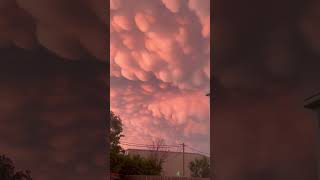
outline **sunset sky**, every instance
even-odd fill
[[[101,179],[106,175],[104,162],[107,151],[105,146],[106,118],[107,87],[106,76],[107,59],[110,60],[110,92],[111,110],[122,117],[125,136],[122,142],[149,144],[156,138],[163,138],[167,144],[184,143],[205,153],[214,152],[215,171],[219,180],[316,180],[316,145],[315,114],[303,107],[305,98],[320,90],[320,3],[316,0],[270,0],[266,1],[248,0],[215,0],[214,11],[215,17],[209,17],[209,0],[110,0],[110,23],[106,17],[106,0],[39,0],[21,1],[0,0],[0,100],[0,151],[12,158],[18,169],[30,169],[34,177],[41,180],[74,179],[80,180]],[[215,101],[210,104],[206,95],[209,91],[210,68],[214,70]],[[214,53],[210,51],[209,40],[213,33],[210,29],[210,18],[214,20]],[[110,24],[110,57],[106,59],[107,29]],[[215,113],[209,114],[210,106]],[[208,136],[213,131],[213,139]]]
[[[105,16],[106,0],[82,1],[47,0],[43,1],[34,0],[28,1],[0,0],[0,108],[0,154],[6,154],[13,162],[17,170],[30,170],[33,179],[42,180],[64,180],[73,179],[77,180],[102,179],[106,176],[106,119],[107,84],[106,80],[107,74],[106,50],[107,38],[107,19],[103,20]]]
[[[209,0],[187,0],[183,1],[175,0],[111,0],[110,5],[111,12],[110,21],[110,71],[111,81],[110,94],[111,110],[120,115],[124,125],[124,142],[146,144],[151,144],[154,139],[163,138],[167,144],[175,144],[184,142],[188,145],[209,154],[210,137],[209,118],[209,98],[205,95],[209,92],[210,81],[210,11]]]

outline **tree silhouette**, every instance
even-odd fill
[[[12,161],[7,157],[5,155],[1,155],[0,158],[0,180],[32,180],[32,178],[30,174],[30,171],[21,171],[15,172],[15,168]]]
[[[123,148],[121,147],[120,142],[121,138],[125,136],[122,133],[123,129],[122,128],[122,122],[120,117],[111,111],[110,114],[110,147],[111,145],[110,152],[110,171],[113,173],[118,173],[122,175],[160,175],[162,168],[162,163],[159,163],[159,160],[151,157],[147,158],[142,157],[138,155],[132,155],[126,154]],[[161,146],[162,141],[157,141],[158,145],[154,144],[156,148]]]
[[[120,139],[124,136],[122,133],[123,129],[122,128],[122,122],[121,118],[118,115],[114,114],[111,110],[110,115],[110,138],[111,152],[114,153],[120,153],[124,151],[120,145]]]
[[[167,159],[169,154],[170,147],[166,145],[166,144],[164,139],[158,138],[154,140],[153,141],[151,147],[149,148],[151,152],[151,154],[149,158],[155,161],[160,168]]]
[[[196,159],[189,164],[189,168],[191,172],[191,176],[194,177],[198,177],[205,178],[209,177],[210,173],[210,164],[208,158],[204,157],[201,159]]]

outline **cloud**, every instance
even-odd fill
[[[210,53],[206,50],[210,40],[206,38],[210,32],[209,14],[198,14],[202,7],[208,8],[209,1],[202,1],[199,6],[198,3],[190,3],[190,9],[187,1],[163,1],[162,4],[157,1],[153,3],[142,1],[140,3],[130,4],[131,8],[127,8],[130,6],[123,6],[117,9],[111,9],[111,46],[112,56],[110,60],[117,72],[114,72],[115,76],[121,76],[131,80],[149,81],[155,78],[163,82],[171,83],[180,88],[186,89],[191,88],[208,88],[209,77],[208,68],[207,69]],[[202,22],[203,18],[206,25],[203,31]],[[177,11],[183,8],[183,12]]]
[[[66,61],[41,48],[31,52],[18,48],[0,48],[0,54],[2,58],[0,62],[1,80],[0,96],[2,100],[0,107],[0,145],[1,153],[11,158],[18,169],[29,169],[34,179],[88,179],[92,178],[99,179],[105,177],[105,128],[104,124],[105,114],[104,98],[106,85],[104,64],[93,60],[81,61]],[[101,158],[100,163],[96,159]]]
[[[316,174],[315,127],[313,113],[303,108],[303,100],[319,90],[319,72],[317,68],[319,64],[319,55],[317,51],[317,44],[320,40],[316,32],[317,28],[315,20],[317,12],[311,10],[320,7],[313,1],[282,1],[280,4],[274,0],[262,4],[252,0],[245,3],[232,0],[226,0],[215,4],[215,43],[220,45],[215,48],[213,64],[217,87],[213,118],[214,122],[211,127],[214,131],[213,140],[216,166],[217,178],[230,180],[238,179],[316,179]],[[269,9],[273,9],[271,14]]]
[[[308,43],[311,49],[312,48],[318,55],[320,52],[320,40],[319,33],[317,33],[319,30],[320,26],[317,20],[316,20],[319,15],[318,8],[319,10],[320,5],[318,2],[314,2],[309,8],[308,6],[308,11],[302,16],[299,22],[299,24],[300,28],[304,35],[304,36]]]
[[[202,92],[192,91],[182,91],[175,87],[169,85],[160,84],[157,82],[150,83],[142,82],[139,83],[122,78],[111,78],[111,90],[110,94],[111,110],[120,115],[124,125],[124,130],[125,136],[124,141],[135,142],[138,137],[139,139],[138,143],[150,144],[155,138],[163,138],[168,144],[185,142],[194,147],[201,147],[203,150],[208,152],[209,144],[209,100]],[[201,141],[195,141],[191,138],[201,136]]]
[[[185,142],[194,147],[198,147],[207,153],[209,149],[209,101],[205,94],[209,90],[210,70],[210,64],[209,59],[210,55],[208,33],[210,33],[209,28],[203,30],[202,20],[196,12],[198,9],[189,8],[188,1],[171,0],[153,1],[140,0],[133,3],[128,0],[126,5],[115,2],[111,2],[118,8],[111,8],[110,19],[113,20],[119,16],[123,16],[123,24],[111,23],[110,59],[111,67],[111,92],[110,96],[111,110],[120,115],[124,123],[125,141],[135,142],[149,144],[156,138],[163,138],[168,144],[172,144]],[[209,5],[209,1],[203,1],[201,5]],[[131,24],[130,28],[123,28],[125,24]]]
[[[206,0],[189,0],[189,1],[188,5],[191,10],[194,11],[199,18],[200,21],[202,25],[202,33],[203,37],[209,38],[210,36],[210,2]]]
[[[162,0],[163,3],[166,7],[167,8],[174,13],[177,13],[179,11],[180,7],[180,0]]]
[[[33,0],[28,2],[18,0],[9,2],[5,0],[1,0],[1,11],[0,15],[1,25],[0,44],[13,44],[21,48],[28,49],[34,49],[39,46],[43,46],[60,56],[69,59],[78,59],[87,57],[89,54],[97,59],[105,62],[106,36],[105,30],[107,27],[107,15],[105,9],[107,5],[105,1],[98,0],[90,1],[85,1],[81,3],[76,2],[72,5],[73,2],[55,1],[50,0],[44,1]]]
[[[126,30],[127,31],[131,30],[131,26],[129,21],[127,17],[125,16],[113,16],[113,20],[112,20],[114,24],[114,26],[116,26],[122,30]]]
[[[151,15],[145,14],[147,13],[137,12],[134,17],[135,23],[138,29],[142,32],[147,32],[155,21],[155,18]]]
[[[120,8],[122,3],[122,0],[110,0],[110,9],[112,10],[116,10]]]

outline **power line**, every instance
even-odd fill
[[[131,146],[143,147],[147,147],[154,148],[155,147],[163,149],[164,148],[175,148],[178,146],[160,146],[146,145],[132,144],[125,143],[121,143],[122,145]]]
[[[183,172],[182,174],[184,177],[185,173],[185,148],[187,148],[191,150],[201,154],[203,155],[210,156],[209,154],[199,150],[190,146],[185,144],[185,143],[174,145],[168,145],[150,144],[146,144],[134,143],[125,141],[121,141],[121,144],[127,146],[131,147],[146,148],[158,148],[158,150],[161,148],[165,148],[170,152],[168,149],[173,148],[177,148],[177,155],[176,155],[173,157],[170,158],[175,158],[180,155],[181,155],[181,149],[180,149],[180,153],[178,149],[179,148],[183,148],[182,149],[182,166]]]
[[[181,147],[178,147],[176,151],[174,152],[177,153],[176,155],[171,158],[176,158],[178,156],[182,154],[180,154],[181,152]]]
[[[129,147],[137,148],[141,148],[145,149],[146,148],[150,149],[155,148],[155,146],[149,145],[141,145],[129,144],[123,143],[121,144]],[[157,147],[159,151],[160,150],[161,151],[162,149],[167,150],[169,150],[173,148],[177,148],[176,147],[164,146],[160,147]]]
[[[134,143],[125,141],[121,141],[121,144],[128,146],[135,147],[140,147],[151,148],[155,147],[162,148],[180,148],[182,144],[170,145],[160,145],[148,144]],[[204,155],[211,156],[208,153],[201,151],[188,145],[184,144],[184,146],[193,151],[194,152],[196,152]]]
[[[145,148],[143,149],[148,148],[149,150],[153,147],[149,146],[144,146],[134,145],[124,144],[125,146],[129,147],[133,148],[131,147],[136,148]],[[157,150],[161,151],[165,151],[164,150],[160,150],[163,149],[170,150],[171,148],[175,148],[173,147],[170,148],[168,147],[164,148],[160,148]]]
[[[185,145],[186,147],[196,152],[200,153],[204,155],[210,156],[208,153],[204,152],[201,151],[189,146]]]
[[[171,146],[180,147],[179,144],[173,145],[166,144],[162,145],[152,144],[143,144],[135,143],[124,141],[122,141],[122,142],[130,144],[134,144],[145,145],[151,145],[155,146],[153,145],[162,146]]]
[[[180,147],[180,145],[168,145],[164,144],[164,145],[151,144],[147,144],[133,143],[125,141],[121,141],[121,144],[125,144],[134,145],[140,146],[155,147]]]

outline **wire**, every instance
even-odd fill
[[[178,145],[161,145],[147,144],[132,143],[125,141],[121,141],[121,144],[132,145],[140,146],[153,147],[161,147],[159,148],[168,147],[181,147]]]
[[[132,144],[146,145],[155,145],[153,144],[143,144],[135,143],[124,141],[121,142]],[[172,146],[179,147],[177,146],[181,147],[177,144],[175,145],[170,145],[164,144],[166,145],[159,145],[162,146]]]
[[[176,152],[177,154],[171,158],[175,158],[180,155],[182,154],[180,154],[182,150],[181,151],[181,147],[176,149],[178,150]],[[179,151],[179,149],[180,149],[180,150]]]
[[[200,153],[204,155],[210,156],[211,155],[205,152],[203,152],[192,147],[185,145],[186,147],[196,152]]]
[[[140,148],[138,149],[142,148],[140,149],[154,150],[156,151],[153,146],[146,146],[136,145],[124,144],[122,144],[128,148]],[[159,147],[157,151],[170,151],[168,152],[174,151],[171,149],[176,147]]]
[[[174,145],[161,145],[147,144],[133,143],[125,141],[121,141],[121,144],[126,146],[133,147],[139,147],[143,148],[141,147],[148,148],[153,148],[155,147],[163,149],[164,148],[170,149],[171,148],[180,148],[181,146],[180,144]],[[188,145],[185,145],[185,147],[186,147],[193,151],[194,152],[195,152],[199,153],[203,155],[209,156],[211,155],[207,153],[199,150]]]

